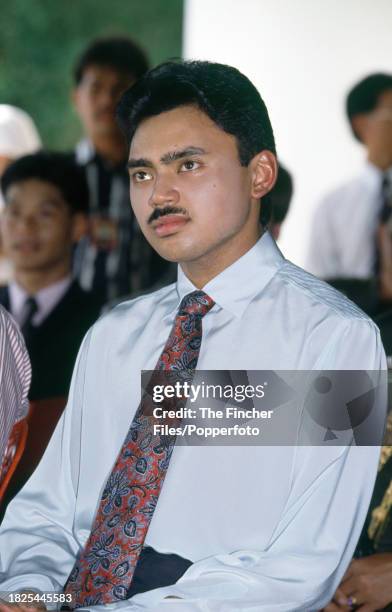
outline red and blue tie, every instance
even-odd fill
[[[74,608],[105,604],[126,599],[140,553],[159,497],[175,443],[175,436],[162,437],[154,434],[150,397],[145,394],[130,427],[118,457],[104,489],[87,543],[79,555],[65,587],[65,594],[72,594]],[[214,305],[213,300],[201,290],[186,295],[181,302],[173,327],[153,373],[168,371],[183,377],[192,378],[197,365],[202,337],[202,318]]]

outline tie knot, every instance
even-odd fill
[[[178,311],[178,315],[190,314],[193,315],[198,315],[202,317],[213,307],[215,303],[204,291],[198,290],[186,295],[182,300]]]

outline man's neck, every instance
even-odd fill
[[[373,155],[369,153],[367,158],[369,163],[378,168],[379,170],[384,171],[388,170],[392,165],[392,161],[389,154],[381,155]]]
[[[104,137],[96,136],[90,139],[96,152],[101,157],[106,161],[113,165],[117,165],[127,159],[127,146],[121,134],[114,134],[112,135],[107,135]]]
[[[71,275],[70,266],[64,266],[62,269],[58,268],[54,270],[38,271],[34,270],[14,270],[14,279],[18,285],[24,289],[29,295],[35,295],[41,290],[62,280],[64,280]]]
[[[258,233],[253,235],[250,239],[244,241],[240,244],[234,240],[221,246],[218,252],[215,250],[199,259],[191,262],[181,262],[180,264],[183,271],[187,277],[198,289],[202,289],[206,284],[234,263],[254,246],[264,232],[260,226]]]

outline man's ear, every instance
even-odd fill
[[[251,178],[251,198],[259,199],[269,192],[275,184],[277,178],[278,166],[276,157],[270,150],[264,150],[254,156],[250,162]]]
[[[86,214],[79,212],[73,214],[72,221],[72,240],[74,244],[80,241],[82,237],[86,236],[88,232],[88,218]]]

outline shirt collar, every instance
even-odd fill
[[[268,283],[285,260],[271,235],[266,231],[254,246],[241,257],[206,284],[203,289],[214,301],[217,306],[227,310],[237,317],[241,317],[256,294],[260,292]],[[178,267],[178,278],[176,286],[178,300],[175,306],[176,311],[184,296],[197,289],[184,273],[180,265]]]
[[[89,164],[94,161],[101,164],[106,171],[113,172],[119,172],[128,174],[126,168],[127,158],[120,162],[115,164],[112,164],[106,161],[96,150],[92,142],[88,139],[84,138],[76,145],[75,152],[76,161],[80,165],[84,166]]]
[[[76,146],[75,151],[76,160],[78,164],[82,165],[86,165],[95,158],[96,153],[94,147],[92,143],[89,139],[85,138],[80,141]]]
[[[385,174],[391,172],[391,168],[385,172],[367,160],[364,166],[364,170],[362,176],[368,186],[373,189],[377,190],[381,190],[382,182]]]
[[[68,276],[40,290],[33,296],[37,302],[38,310],[33,320],[36,324],[40,324],[51,312],[65,294],[72,282],[72,277]],[[10,305],[11,312],[19,324],[22,323],[21,319],[23,315],[24,306],[27,298],[30,297],[23,287],[14,281],[11,281],[9,285]]]

